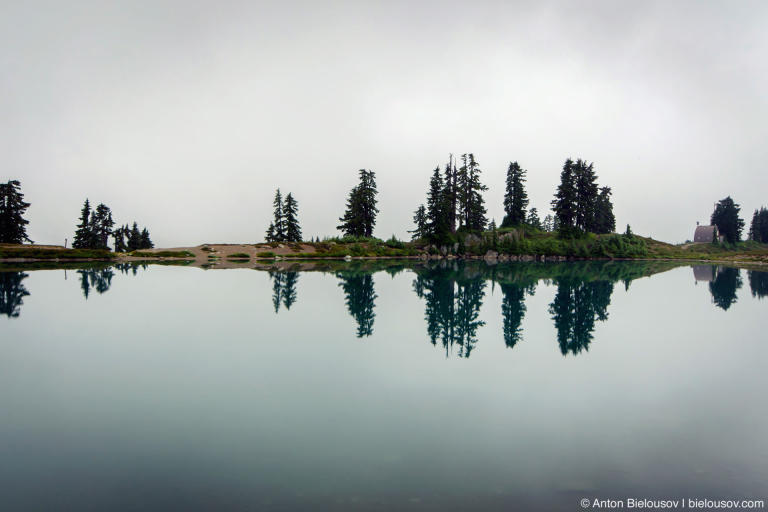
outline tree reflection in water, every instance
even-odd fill
[[[19,317],[21,308],[23,304],[23,298],[30,295],[23,282],[29,275],[23,272],[0,272],[0,314],[5,315],[10,318],[15,318]]]

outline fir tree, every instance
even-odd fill
[[[596,182],[597,178],[592,164],[587,165],[586,161],[579,159],[576,163],[574,168],[576,208],[575,224],[577,228],[585,232],[595,232],[594,223],[596,206],[598,195],[598,186]]]
[[[574,164],[571,159],[567,159],[563,167],[561,174],[561,181],[556,193],[555,198],[552,202],[552,207],[555,217],[554,221],[561,236],[572,236],[575,230],[576,212],[577,207],[576,202],[577,197],[574,172]]]
[[[538,215],[537,209],[534,207],[528,211],[526,223],[532,227],[538,229],[543,229],[542,223]]]
[[[344,215],[338,219],[342,224],[336,227],[347,236],[362,237],[372,237],[378,211],[376,195],[377,191],[374,172],[361,169],[359,173],[360,183],[352,189],[349,194]]]
[[[285,222],[283,208],[284,206],[282,197],[279,187],[276,191],[273,203],[273,207],[274,209],[272,226],[273,234],[271,241],[280,242],[285,241],[286,237],[285,226]]]
[[[80,222],[77,226],[77,229],[74,236],[72,247],[78,249],[90,248],[92,244],[92,237],[90,217],[91,217],[91,207],[88,199],[87,198],[81,211]]]
[[[544,231],[550,232],[554,231],[554,220],[552,215],[551,214],[547,214],[544,219],[542,225],[542,227]]]
[[[127,252],[126,237],[128,233],[128,226],[121,226],[113,231],[114,249],[115,252]]]
[[[462,166],[459,168],[457,176],[457,202],[460,220],[460,226],[469,231],[482,231],[487,224],[486,211],[482,194],[488,188],[480,182],[480,171],[479,164],[475,161],[473,153],[462,155]]]
[[[724,236],[726,241],[731,244],[734,244],[740,240],[744,225],[744,221],[739,216],[740,206],[734,202],[732,198],[729,196],[718,202],[711,216],[711,223],[717,226],[719,233]]]
[[[141,232],[139,231],[137,223],[134,221],[128,235],[127,245],[128,251],[133,251],[141,249]]]
[[[529,203],[527,194],[524,184],[526,180],[525,176],[527,171],[521,168],[517,162],[511,162],[508,167],[506,181],[506,190],[504,198],[504,208],[506,215],[502,222],[502,227],[514,226],[523,224],[526,220],[526,209]]]
[[[456,233],[457,207],[457,177],[458,173],[453,159],[453,155],[450,155],[444,171],[442,202],[442,208],[450,233]]]
[[[592,232],[600,234],[613,233],[616,227],[615,217],[613,211],[613,205],[610,198],[612,192],[610,187],[602,187],[597,198]]]
[[[444,195],[445,193],[445,188],[439,167],[435,167],[430,182],[430,187],[427,196],[426,216],[427,218],[427,233],[432,239],[438,240],[450,231],[450,213],[447,209]]]
[[[291,193],[288,193],[285,199],[282,211],[284,219],[285,233],[285,240],[289,242],[302,242],[302,234],[297,217],[298,213],[298,203],[293,197]]]
[[[149,230],[145,227],[140,234],[140,249],[150,249],[154,247],[154,245],[150,238]]]
[[[768,209],[762,206],[759,210],[755,210],[751,223],[749,233],[749,239],[762,243],[768,243]]]
[[[416,240],[424,238],[429,234],[428,220],[425,206],[421,204],[414,213],[413,221],[416,226],[414,230],[408,232],[412,233],[412,240]]]
[[[33,242],[27,237],[26,226],[30,223],[23,216],[30,205],[29,203],[24,202],[24,196],[20,190],[20,182],[16,180],[10,180],[4,184],[0,184],[0,243],[21,244],[26,241]]]
[[[108,242],[111,235],[114,224],[112,217],[111,210],[104,203],[98,205],[91,216],[90,222],[91,242],[90,248],[97,249],[108,249]]]

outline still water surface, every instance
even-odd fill
[[[4,510],[290,510],[297,509],[412,510],[578,510],[581,498],[768,498],[768,373],[768,273],[711,266],[678,266],[666,263],[438,264],[388,263],[323,264],[313,271],[202,270],[197,268],[123,266],[83,269],[0,272],[0,492]]]

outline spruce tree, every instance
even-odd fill
[[[736,204],[730,196],[728,196],[717,203],[711,217],[711,224],[716,225],[720,234],[724,236],[726,241],[731,244],[734,244],[740,240],[744,225],[744,221],[739,217],[740,205]]]
[[[554,231],[553,218],[552,214],[547,214],[543,220],[542,227],[543,230],[549,232]]]
[[[0,184],[0,243],[21,244],[25,241],[32,242],[27,236],[26,227],[29,223],[23,216],[30,205],[29,203],[24,202],[24,196],[20,190],[20,182],[16,180],[10,180],[4,184]]]
[[[506,184],[506,189],[504,199],[504,208],[506,215],[502,222],[503,227],[520,225],[526,222],[526,209],[529,203],[527,193],[525,190],[526,172],[516,161],[510,163],[507,171]]]
[[[141,249],[141,232],[139,231],[137,223],[136,224],[135,220],[129,232],[127,243],[128,250],[133,251]]]
[[[150,235],[146,227],[141,231],[140,238],[140,249],[153,249],[154,245],[150,238]]]
[[[377,191],[374,172],[361,169],[359,173],[360,181],[350,192],[347,200],[345,214],[338,219],[341,223],[337,228],[347,236],[360,237],[372,237],[378,211],[376,195]]]
[[[616,227],[615,217],[613,211],[613,205],[610,198],[612,193],[610,187],[602,187],[597,198],[592,232],[600,234],[605,234],[614,232]]]
[[[444,199],[444,184],[439,167],[436,167],[433,172],[427,197],[426,215],[427,219],[427,234],[431,237],[436,240],[440,238],[446,234],[450,228],[448,216],[450,214],[446,211],[446,205]]]
[[[422,203],[414,213],[413,221],[416,226],[415,230],[409,231],[412,235],[412,240],[416,240],[424,238],[429,235],[429,223],[426,208]]]
[[[768,243],[768,209],[762,206],[759,210],[755,210],[751,223],[749,233],[749,239],[762,243]]]
[[[74,236],[72,247],[76,249],[81,249],[90,248],[93,239],[92,235],[90,218],[92,213],[89,201],[87,198],[81,211],[80,222],[77,226],[77,229]]]
[[[555,215],[554,223],[556,223],[558,232],[562,236],[572,236],[575,230],[576,212],[577,206],[576,202],[577,198],[573,161],[569,158],[566,161],[561,172],[561,181],[556,193],[555,198],[552,202],[552,209]]]
[[[475,161],[473,153],[462,155],[462,166],[459,168],[457,176],[457,200],[460,219],[460,227],[464,227],[467,231],[482,231],[487,224],[486,211],[482,194],[488,188],[480,182],[480,171],[479,164]]]
[[[90,218],[90,243],[89,248],[98,249],[108,249],[108,242],[111,235],[114,224],[112,217],[111,210],[107,206],[102,203],[97,206]]]
[[[575,164],[574,171],[576,198],[576,209],[575,224],[577,228],[585,232],[595,232],[594,223],[598,192],[597,178],[594,169],[593,164],[589,164],[580,159]]]
[[[280,242],[285,241],[286,237],[285,228],[285,222],[283,208],[283,200],[279,187],[276,191],[273,203],[274,212],[273,214],[274,218],[272,223],[273,231],[273,241]]]
[[[121,226],[113,231],[114,247],[114,252],[127,252],[126,237],[128,233],[128,226]]]
[[[446,165],[444,173],[442,207],[443,211],[450,233],[456,233],[457,207],[457,176],[458,172],[453,159],[453,155],[449,155],[449,161]]]
[[[275,242],[274,228],[274,224],[275,223],[271,222],[265,234],[265,241],[268,242]]]
[[[298,203],[293,197],[291,193],[287,193],[283,207],[283,213],[285,229],[285,240],[289,242],[302,242],[302,234],[297,217],[298,213]]]
[[[538,215],[537,209],[534,207],[528,211],[526,223],[532,227],[538,229],[543,229],[542,223]]]

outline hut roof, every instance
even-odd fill
[[[710,225],[705,226],[701,225],[696,227],[693,241],[697,243],[708,243],[712,242],[715,238],[717,233],[716,226]]]

